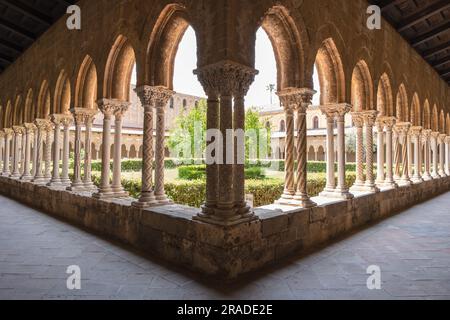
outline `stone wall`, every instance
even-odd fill
[[[450,190],[450,177],[435,180],[369,195],[361,195],[352,200],[323,203],[317,207],[304,210],[282,208],[287,211],[273,210],[269,207],[256,209],[258,219],[253,222],[228,228],[224,228],[199,222],[193,219],[196,209],[175,205],[158,207],[153,209],[141,210],[131,207],[131,200],[117,200],[105,201],[92,198],[89,193],[74,193],[55,188],[45,187],[0,177],[0,193],[55,216],[84,227],[97,233],[129,244],[149,254],[157,256],[177,265],[200,272],[205,275],[229,279],[273,263],[281,261],[288,256],[301,253],[341,236],[353,230]]]

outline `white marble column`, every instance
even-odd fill
[[[121,182],[121,163],[122,159],[121,155],[122,139],[122,128],[123,118],[125,114],[129,108],[130,104],[123,101],[117,105],[114,113],[115,117],[114,140],[113,170],[113,175],[111,188],[115,198],[120,198],[127,197],[130,195],[124,189]]]
[[[414,167],[414,175],[413,173],[412,179],[413,183],[419,183],[423,182],[421,171],[420,152],[420,146],[422,127],[418,126],[414,126],[416,127],[411,127],[410,132],[411,141],[413,145]]]
[[[19,126],[14,126],[13,129],[14,133],[13,142],[13,171],[10,177],[11,178],[15,179],[19,179],[21,175],[20,172],[19,168],[20,156],[20,145],[23,128]]]
[[[4,128],[5,136],[5,148],[3,166],[3,176],[8,177],[9,177],[11,173],[10,166],[11,141],[13,134],[14,136],[14,132],[11,128],[6,128],[5,130]]]
[[[35,123],[33,123],[34,127],[33,136],[33,144],[32,163],[31,176],[33,177],[32,180],[33,180],[36,175],[37,171],[37,165],[38,151],[37,147],[38,143],[38,129]]]
[[[375,182],[373,166],[374,161],[373,160],[373,127],[375,123],[378,112],[376,111],[364,111],[364,119],[366,131],[366,181],[365,183],[366,191],[371,192],[379,192],[379,189],[376,187]]]
[[[440,134],[438,138],[439,146],[439,172],[438,172],[440,177],[447,177],[445,167],[445,143],[446,135],[444,134]]]
[[[73,122],[73,115],[67,115],[62,119],[63,133],[63,144],[62,161],[62,165],[61,184],[67,187],[71,185],[71,181],[69,175],[70,153],[70,127]]]
[[[97,110],[91,109],[85,109],[84,118],[85,132],[84,155],[85,153],[84,162],[84,169],[83,186],[86,191],[97,192],[98,188],[94,184],[92,180],[92,146],[91,148],[92,140],[92,129],[93,123],[98,112]]]
[[[30,171],[31,167],[30,165],[31,159],[31,142],[33,138],[34,133],[36,129],[35,125],[31,123],[27,123],[23,126],[25,126],[25,149],[24,168],[23,173],[21,177],[21,180],[26,181],[30,181],[34,178],[33,177]]]
[[[393,171],[394,162],[393,164],[393,129],[397,120],[393,117],[384,117],[383,122],[385,126],[386,134],[386,177],[384,187],[391,188],[397,188],[398,186],[394,180]]]
[[[36,165],[35,175],[33,179],[33,183],[38,184],[45,184],[48,182],[45,178],[43,171],[43,140],[45,136],[46,131],[50,121],[43,119],[36,119],[35,124],[37,128],[37,141],[35,146],[36,152],[35,167]]]
[[[26,164],[25,161],[26,144],[26,140],[27,132],[24,124],[22,127],[22,137],[20,151],[20,178],[23,176],[25,169]]]
[[[0,130],[0,170],[4,171],[3,170],[4,155],[5,149],[4,151],[5,143],[5,134],[4,130]],[[0,172],[0,176],[4,175],[2,174],[4,173]]]
[[[321,106],[322,111],[326,117],[327,122],[326,147],[326,186],[324,190],[320,195],[327,197],[333,194],[335,190],[336,186],[335,175],[335,164],[334,141],[334,118],[335,118],[333,113],[327,113],[326,106]]]
[[[385,172],[385,136],[384,129],[385,125],[382,117],[379,117],[376,122],[377,136],[377,172],[376,185],[379,187],[383,187],[386,179]]]
[[[74,155],[74,175],[72,183],[66,190],[78,192],[84,191],[84,185],[82,180],[81,171],[81,147],[82,131],[82,127],[84,123],[84,118],[85,116],[83,108],[72,108],[71,111],[73,115],[75,127]]]
[[[356,129],[356,178],[355,182],[351,188],[351,192],[365,191],[364,170],[364,146],[363,137],[364,121],[364,117],[362,112],[353,112],[351,114],[354,125]]]
[[[401,159],[402,163],[401,168],[402,166],[402,175],[398,183],[402,186],[408,186],[412,183],[410,179],[408,149],[409,145],[408,136],[411,124],[407,122],[402,123],[397,123],[396,128],[400,143],[402,146]]]
[[[47,181],[47,183],[51,180],[52,176],[51,168],[52,158],[52,143],[53,127],[53,123],[50,122],[52,121],[47,121],[47,128],[46,126],[45,131],[46,141],[44,150],[45,172],[44,176]]]
[[[447,176],[450,176],[450,136],[447,136],[445,139],[445,171]]]
[[[60,117],[64,115],[56,114],[51,115],[51,120],[54,126],[54,134],[53,157],[53,172],[51,180],[48,184],[48,186],[61,186],[60,169],[60,144],[61,122],[62,118]]]
[[[439,176],[438,171],[438,138],[440,133],[438,132],[432,132],[430,137],[431,141],[432,159],[432,170],[431,175],[433,179],[437,179],[441,177]]]
[[[432,179],[431,174],[431,145],[430,141],[431,137],[431,132],[433,132],[429,129],[427,129],[422,131],[422,140],[424,147],[423,157],[424,163],[424,172],[422,176],[422,178],[426,181],[428,181]]]

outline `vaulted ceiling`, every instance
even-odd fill
[[[381,7],[383,17],[387,20],[438,73],[449,85],[450,83],[450,0],[372,0],[371,3]]]

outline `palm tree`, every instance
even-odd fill
[[[272,97],[274,90],[275,92],[275,84],[269,84],[266,88],[266,90],[270,92],[270,105],[274,104],[273,103],[273,95]]]

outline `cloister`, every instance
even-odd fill
[[[82,30],[67,30],[65,19],[61,19],[0,76],[0,134],[1,162],[0,193],[161,257],[167,260],[207,274],[232,278],[330,240],[349,231],[450,190],[450,118],[448,85],[390,25],[384,22],[381,30],[369,30],[366,26],[367,1],[310,1],[286,0],[152,1],[130,0],[118,2],[81,0]],[[278,93],[285,112],[286,137],[285,150],[285,191],[274,205],[252,209],[245,201],[244,166],[235,161],[231,164],[212,164],[207,166],[206,201],[200,210],[175,204],[166,196],[164,188],[165,130],[164,115],[173,91],[173,65],[179,42],[189,25],[195,30],[198,45],[196,74],[207,95],[207,124],[209,129],[244,129],[246,93],[259,72],[254,67],[256,29],[262,27],[271,40],[278,67]],[[137,93],[142,103],[144,115],[142,189],[140,199],[130,199],[121,181],[121,148],[115,148],[111,156],[111,144],[122,146],[122,120],[129,107],[130,77],[135,63],[137,72]],[[307,173],[306,112],[318,88],[313,88],[312,75],[315,64],[319,73],[321,110],[327,119],[327,185],[318,198],[307,195]],[[353,186],[346,185],[344,119],[349,113],[357,132],[357,180]],[[92,122],[102,118],[102,175],[100,187],[94,186],[91,175]],[[69,169],[70,143],[74,145],[74,170]],[[70,142],[70,128],[75,128],[75,140]],[[376,160],[372,148],[374,140],[377,146]]]

